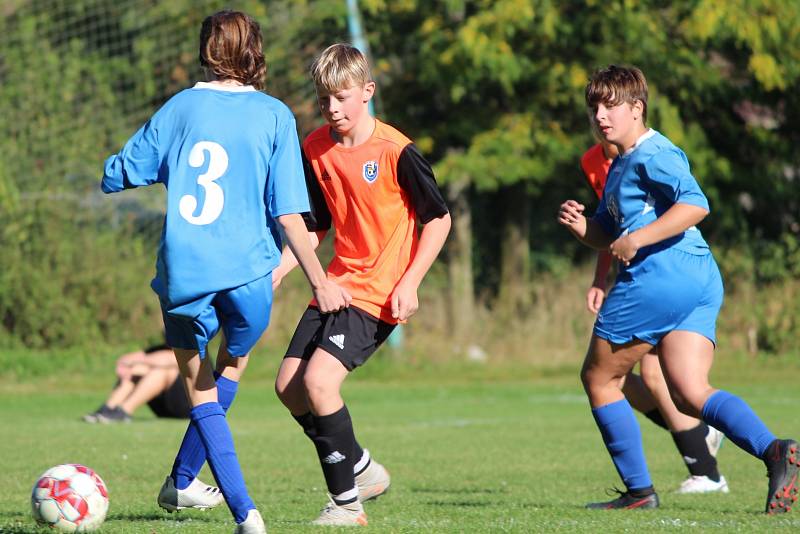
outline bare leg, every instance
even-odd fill
[[[201,359],[196,350],[174,349],[175,354],[183,381],[192,406],[197,406],[201,404],[212,402],[217,402],[217,395],[216,384],[213,375],[209,358]]]
[[[227,349],[227,345],[224,340],[220,345],[218,352],[216,364],[216,370],[219,374],[232,381],[239,382],[249,362],[249,355],[239,356],[235,357],[231,356]]]
[[[622,390],[626,398],[634,409],[644,414],[648,413],[658,408],[655,400],[650,392],[641,376],[633,372],[629,372],[623,381]]]
[[[329,415],[339,410],[345,405],[340,393],[341,385],[349,372],[339,360],[321,348],[317,348],[310,360],[303,376],[303,382],[311,411],[314,415],[319,416]]]
[[[691,417],[699,418],[706,401],[716,390],[709,385],[708,376],[714,358],[714,345],[709,339],[695,332],[681,331],[673,331],[664,337],[660,345],[660,361],[674,403],[681,412]]]
[[[621,346],[613,345],[609,342],[593,335],[581,372],[581,380],[593,408],[609,404],[623,399],[622,385],[626,376],[636,363],[653,347],[641,341],[635,341]]]
[[[177,368],[153,368],[139,380],[131,393],[119,406],[129,415],[133,414],[137,408],[153,399],[172,385],[179,374]]]
[[[643,381],[657,404],[658,409],[668,426],[671,432],[680,432],[696,428],[701,422],[700,420],[680,412],[673,402],[657,354],[650,352],[642,358],[641,369]]]
[[[281,401],[289,410],[293,416],[300,416],[309,413],[310,409],[306,396],[303,381],[303,377],[308,365],[308,361],[293,357],[288,357],[283,359],[275,383],[275,390],[277,395]]]
[[[128,398],[135,388],[135,382],[131,379],[126,379],[118,381],[119,382],[112,391],[105,403],[110,408],[114,408],[122,404],[126,398]]]

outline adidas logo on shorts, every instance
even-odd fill
[[[335,344],[339,349],[343,350],[344,346],[344,341],[345,337],[343,333],[338,335],[333,335],[329,337],[329,340]]]
[[[334,451],[325,457],[322,461],[327,464],[333,464],[338,463],[346,459],[345,455],[342,454],[338,451]]]

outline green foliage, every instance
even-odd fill
[[[6,344],[21,343],[29,347],[91,346],[112,338],[126,343],[135,340],[143,342],[159,331],[157,298],[148,294],[147,284],[153,269],[152,253],[154,241],[134,232],[132,226],[123,222],[115,229],[103,223],[99,215],[110,216],[109,209],[87,210],[88,206],[62,199],[43,198],[27,203],[10,218],[5,213],[0,216],[0,223],[4,228],[4,253],[0,257],[0,337]]]
[[[570,196],[594,206],[578,167],[578,156],[591,145],[582,91],[590,72],[609,63],[633,63],[643,68],[650,84],[649,122],[684,149],[713,209],[702,229],[717,251],[734,250],[720,261],[728,286],[774,287],[797,276],[797,243],[800,238],[800,133],[796,127],[800,114],[800,4],[781,0],[668,2],[658,0],[553,2],[548,0],[360,0],[377,83],[379,115],[411,136],[434,164],[438,180],[446,187],[466,181],[473,222],[473,261],[476,291],[490,301],[505,283],[503,261],[515,261],[531,274],[564,270],[557,256],[579,262],[589,257],[552,220],[558,204]],[[168,97],[202,77],[197,62],[197,35],[202,17],[223,7],[249,11],[262,25],[268,62],[268,90],[294,109],[302,135],[321,123],[307,71],[313,56],[329,43],[348,39],[344,0],[221,1],[77,0],[70,2],[39,1],[5,3],[0,23],[0,223],[1,243],[0,306],[5,342],[42,346],[91,339],[117,342],[132,309],[155,315],[147,286],[102,309],[87,284],[95,283],[100,296],[150,277],[155,221],[142,228],[140,216],[163,208],[163,196],[136,192],[123,194],[135,204],[137,223],[108,225],[110,214],[96,208],[94,193],[104,157],[115,151]],[[500,253],[509,234],[528,240],[529,255],[507,259]],[[510,210],[507,200],[516,196],[531,209]],[[56,316],[74,317],[70,327],[50,324]],[[92,265],[80,250],[98,251]],[[20,296],[23,290],[33,295],[30,305]],[[78,298],[78,285],[89,294]]]
[[[0,241],[4,252],[0,260],[0,344],[34,347],[87,346],[103,343],[142,342],[159,334],[160,315],[156,299],[149,288],[164,196],[143,191],[125,192],[114,199],[98,197],[104,157],[119,150],[123,142],[170,96],[201,78],[196,49],[201,20],[207,15],[225,7],[244,9],[262,22],[272,87],[311,105],[306,107],[317,114],[308,90],[296,91],[307,84],[306,65],[329,31],[304,33],[313,20],[327,20],[343,8],[316,9],[307,2],[276,2],[268,6],[258,1],[223,2],[219,0],[158,2],[82,0],[68,3],[37,2],[8,6],[0,23],[0,117]],[[308,112],[303,126],[310,130],[312,113]],[[305,48],[306,58],[294,51]]]

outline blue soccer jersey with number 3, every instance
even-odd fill
[[[279,264],[280,244],[274,219],[281,215],[310,211],[294,117],[283,103],[250,87],[224,87],[202,82],[175,95],[130,139],[119,153],[106,159],[101,189],[107,193],[161,182],[167,188],[167,208],[152,288],[161,297],[167,311],[192,316],[192,304],[202,296],[243,285],[267,275]]]

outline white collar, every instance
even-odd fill
[[[193,87],[193,89],[206,89],[229,92],[253,92],[257,90],[251,85],[222,85],[217,83],[205,82],[197,82]]]
[[[625,152],[622,156],[625,157],[629,155],[634,151],[646,140],[652,137],[656,134],[656,131],[651,128],[648,128],[647,131],[638,138],[633,146],[627,150]]]

